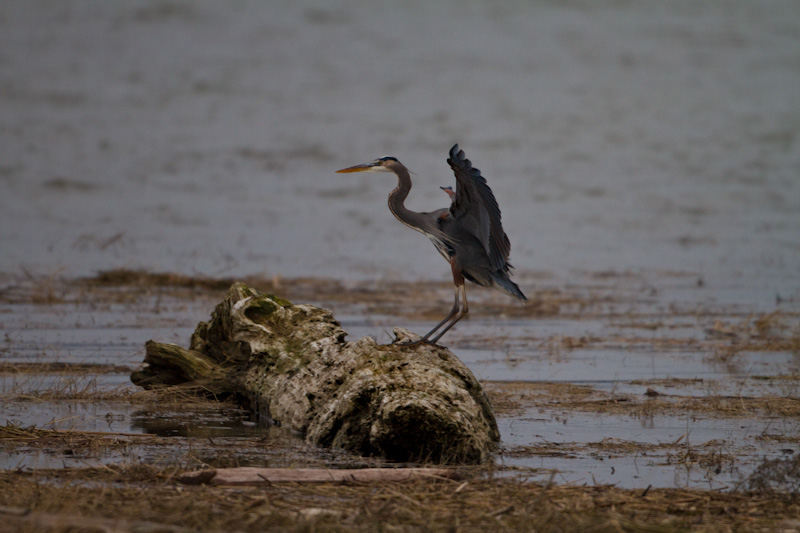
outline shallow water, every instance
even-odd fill
[[[456,141],[490,181],[503,213],[519,284],[531,299],[550,289],[575,297],[551,314],[522,313],[499,296],[471,290],[472,316],[446,336],[446,343],[485,381],[572,382],[602,391],[641,396],[657,379],[684,378],[679,387],[656,386],[661,393],[798,397],[795,383],[751,378],[800,373],[797,351],[743,350],[726,356],[730,343],[750,341],[751,330],[718,339],[714,323],[734,328],[775,311],[783,313],[784,338],[797,329],[800,306],[800,91],[800,3],[780,0],[761,7],[745,0],[697,2],[459,2],[350,3],[172,2],[0,3],[0,363],[87,363],[136,366],[142,359],[146,339],[185,344],[196,323],[207,318],[216,301],[206,293],[171,299],[157,290],[134,297],[69,293],[63,301],[57,281],[120,267],[216,276],[325,277],[357,283],[367,280],[448,280],[448,269],[425,239],[395,221],[384,204],[394,180],[388,175],[334,174],[335,169],[393,154],[416,173],[408,207],[428,211],[448,203],[438,187],[454,182],[444,158]],[[742,468],[688,469],[664,458],[603,457],[584,450],[568,458],[526,453],[501,454],[500,463],[521,468],[558,469],[563,480],[633,486],[726,486],[763,456],[780,455],[797,443],[752,441],[752,434],[778,425],[788,438],[797,436],[796,421],[674,417],[635,418],[554,411],[500,418],[507,450],[543,442],[595,442],[605,438],[671,443],[689,430],[696,445],[722,440]],[[95,431],[144,432],[129,403],[4,402],[3,417],[25,425],[71,427]],[[423,331],[432,323],[409,310],[312,297],[335,311],[353,340],[369,334],[386,343],[395,324]],[[2,374],[2,395],[87,387],[102,391],[125,385],[123,373],[79,376]],[[128,455],[116,452],[80,461],[153,460],[184,454],[183,443],[175,448],[141,449]],[[31,462],[16,452],[0,460],[4,468],[79,464],[58,454]],[[166,414],[146,427],[179,436],[187,424]],[[218,426],[224,438],[248,438],[261,429],[234,422]],[[27,284],[54,293],[37,303],[16,294]],[[424,310],[449,308],[451,292],[443,289]]]
[[[490,293],[477,293],[470,317],[449,332],[446,342],[497,398],[502,444],[496,459],[500,474],[528,477],[565,482],[607,484],[644,489],[648,486],[730,488],[741,482],[764,459],[796,453],[800,424],[795,414],[783,415],[779,408],[738,406],[739,400],[800,397],[800,360],[797,349],[800,332],[800,309],[786,301],[768,314],[742,312],[748,307],[728,299],[723,305],[703,296],[709,292],[677,291],[670,276],[627,279],[623,287],[642,283],[646,291],[619,289],[620,278],[598,280],[591,274],[564,290],[556,281],[539,280],[545,301],[559,301],[560,309],[541,317],[514,315],[527,310]],[[299,435],[251,422],[246,412],[228,407],[144,403],[126,396],[135,391],[124,368],[139,365],[147,338],[186,345],[197,321],[207,319],[222,292],[153,287],[100,287],[74,282],[55,284],[56,302],[35,304],[26,301],[37,294],[37,284],[23,281],[1,307],[5,342],[0,353],[7,370],[0,374],[0,401],[6,422],[19,427],[101,432],[124,443],[83,448],[69,446],[4,446],[0,458],[2,468],[44,468],[137,462],[194,466],[201,464],[270,466],[308,464],[352,467],[366,460],[305,445]],[[447,308],[449,291],[445,285],[431,296],[409,284],[388,292],[369,284],[352,286],[352,294],[319,294],[321,304],[335,311],[352,340],[371,334],[388,343],[391,327],[399,325],[422,331],[431,324],[426,314]],[[710,402],[706,408],[677,408],[651,412],[642,400],[651,396],[668,403],[695,400]],[[600,404],[597,409],[570,404],[559,384],[588,391],[587,402]],[[519,394],[519,407],[504,412],[503,389]],[[733,398],[735,406],[718,409],[713,404]],[[621,402],[630,409],[605,409],[606,403]],[[67,364],[61,371],[47,370],[47,363]],[[99,365],[69,371],[70,365]]]
[[[780,446],[753,440],[766,427],[774,428],[774,423],[744,419],[718,420],[693,420],[689,417],[656,416],[645,420],[631,420],[627,417],[586,414],[571,415],[554,418],[541,417],[504,420],[501,428],[506,446],[529,444],[531,433],[540,441],[546,441],[557,450],[562,446],[564,451],[539,456],[532,454],[528,457],[502,455],[502,463],[508,467],[523,466],[543,469],[539,474],[529,474],[532,478],[546,481],[554,470],[558,471],[556,481],[591,485],[610,484],[628,488],[645,488],[651,485],[657,487],[730,488],[740,481],[762,458],[784,456]],[[706,454],[716,452],[721,458],[703,465],[696,459],[684,460],[682,449],[651,450],[645,445],[673,443],[682,437],[688,450],[702,449]],[[634,443],[645,450],[637,452],[605,449],[601,444]],[[586,446],[582,443],[599,443],[599,447]],[[790,430],[796,433],[798,425],[792,424]]]
[[[800,362],[795,354],[787,353],[759,353],[741,354],[733,368],[697,352],[659,353],[614,349],[602,350],[584,350],[576,349],[561,357],[542,356],[540,352],[490,352],[475,350],[458,350],[458,355],[473,371],[479,379],[494,381],[518,381],[521,376],[530,376],[532,381],[561,382],[590,385],[599,390],[616,390],[622,392],[644,393],[645,386],[627,385],[631,381],[667,379],[699,380],[700,386],[708,388],[715,387],[717,393],[728,394],[733,391],[746,394],[752,388],[757,388],[759,384],[747,384],[748,391],[743,391],[739,381],[754,375],[773,375],[800,372]]]

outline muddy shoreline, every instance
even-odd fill
[[[800,419],[800,313],[795,302],[783,300],[752,309],[738,302],[708,304],[694,277],[671,274],[642,275],[595,273],[567,287],[541,275],[531,306],[516,306],[486,291],[474,291],[470,318],[453,330],[448,344],[482,380],[496,411],[503,443],[493,466],[463,470],[466,482],[419,481],[395,483],[272,487],[268,496],[216,487],[183,487],[176,481],[178,473],[204,468],[248,466],[342,468],[402,466],[311,446],[284,429],[260,425],[233,404],[198,398],[190,390],[140,391],[127,382],[128,373],[140,363],[148,337],[184,343],[197,320],[205,319],[232,280],[118,269],[83,279],[33,278],[6,280],[0,293],[3,339],[0,354],[4,427],[0,427],[0,503],[33,511],[30,520],[70,516],[91,501],[94,515],[135,520],[144,515],[161,524],[177,523],[169,511],[206,498],[224,503],[226,519],[246,531],[266,516],[290,527],[336,528],[342,520],[359,530],[387,520],[399,525],[428,524],[434,529],[502,524],[514,528],[533,521],[542,527],[573,528],[595,523],[602,529],[656,527],[698,527],[708,529],[796,526],[796,476]],[[248,283],[298,302],[306,301],[332,309],[352,338],[377,334],[395,325],[423,328],[449,305],[450,289],[445,283],[344,282],[322,279],[250,278]],[[180,525],[222,524],[219,512],[191,505]],[[119,512],[120,502],[136,497],[136,512]],[[776,481],[775,468],[791,480]]]

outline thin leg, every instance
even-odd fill
[[[468,313],[468,304],[467,302],[465,285],[463,283],[460,287],[460,291],[463,297],[463,306],[452,321],[435,337],[429,342],[432,344],[436,344],[437,342],[442,336]],[[457,286],[457,291],[459,288]]]
[[[399,344],[405,346],[415,346],[424,343],[436,344],[439,339],[468,312],[468,306],[466,297],[465,280],[460,268],[456,263],[455,258],[451,257],[450,261],[455,289],[455,299],[453,307],[447,316],[422,338],[418,340]],[[427,340],[443,326],[446,326],[431,341]],[[463,298],[463,307],[461,307],[461,302]]]
[[[415,346],[423,343],[428,342],[429,337],[445,324],[458,314],[460,301],[459,294],[459,287],[455,286],[455,298],[454,305],[447,316],[423,337],[418,340],[401,343],[397,343],[398,345],[405,346]],[[439,335],[435,338],[438,339]],[[434,341],[431,343],[435,343],[435,339]]]

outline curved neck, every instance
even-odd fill
[[[404,202],[410,192],[412,185],[409,172],[402,164],[398,164],[391,167],[398,177],[398,186],[388,195],[388,201],[389,209],[396,218],[406,225],[418,231],[422,231],[421,224],[420,214],[410,210],[405,207]]]

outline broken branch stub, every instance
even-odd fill
[[[143,367],[132,373],[132,382],[146,388],[181,384],[194,385],[218,396],[234,395],[244,400],[259,416],[302,432],[310,443],[343,448],[364,455],[378,455],[394,460],[422,460],[457,463],[479,463],[488,460],[500,436],[488,397],[470,370],[446,348],[424,344],[413,347],[379,345],[370,336],[354,342],[345,341],[346,333],[329,311],[310,305],[297,305],[280,298],[258,292],[242,283],[233,284],[226,298],[215,308],[210,322],[201,322],[193,333],[189,349],[148,341]],[[410,332],[396,328],[397,336],[408,338]]]

